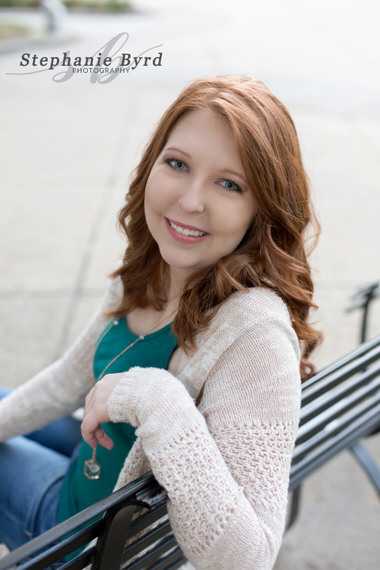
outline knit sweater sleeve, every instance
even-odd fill
[[[138,427],[137,432],[156,478],[168,491],[170,520],[177,539],[186,556],[196,569],[223,570],[227,568],[265,570],[272,568],[280,546],[285,520],[290,465],[298,422],[300,399],[299,356],[294,332],[288,315],[269,311],[241,333],[216,362],[206,380],[201,403],[198,409],[183,384],[165,370],[135,368],[129,371],[114,390],[109,401],[109,412],[111,421],[129,421]]]
[[[84,331],[62,357],[47,367],[20,386],[0,402],[0,441],[4,441],[9,438],[17,435],[29,433],[72,412],[84,404],[84,399],[94,382],[93,369],[94,346],[97,339],[107,322],[104,311],[111,309],[120,298],[120,284],[116,280],[112,280],[100,306]]]

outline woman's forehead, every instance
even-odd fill
[[[169,133],[165,146],[165,148],[175,145],[181,145],[189,150],[198,146],[210,154],[215,150],[228,152],[231,155],[238,155],[238,149],[233,132],[230,126],[224,118],[209,108],[201,108],[203,109],[189,111],[182,115],[175,124]],[[183,148],[184,151],[188,150]]]

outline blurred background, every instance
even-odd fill
[[[319,369],[358,345],[360,313],[345,311],[356,288],[380,280],[379,246],[380,164],[380,4],[375,0],[320,0],[218,1],[130,0],[74,0],[65,8],[55,0],[46,0],[39,4],[25,0],[0,0],[0,180],[0,360],[3,385],[16,386],[59,356],[81,330],[102,297],[108,273],[114,268],[125,246],[116,228],[116,215],[128,186],[128,179],[146,141],[163,111],[185,85],[197,77],[225,73],[245,73],[261,79],[288,106],[296,125],[322,231],[320,241],[311,259],[319,311],[312,316],[326,337],[313,359]],[[300,521],[286,535],[275,570],[333,569],[377,569],[380,555],[379,537],[380,525],[378,498],[351,457],[345,453],[306,482]],[[49,68],[50,58],[95,56],[108,48],[116,62],[118,52],[159,57],[155,63],[113,75],[87,72],[68,74],[63,67]],[[373,305],[369,323],[369,339],[380,332],[380,300]],[[380,461],[380,437],[376,436],[367,439],[369,449]]]

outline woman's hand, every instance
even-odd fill
[[[108,400],[113,390],[123,376],[123,373],[118,373],[114,374],[109,374],[103,377],[90,391],[85,399],[84,416],[81,426],[82,437],[91,447],[95,447],[98,443],[108,449],[113,448],[113,442],[105,433],[101,426],[101,423],[106,423],[110,421],[107,408],[108,404]]]

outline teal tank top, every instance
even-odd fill
[[[65,478],[60,499],[59,514],[59,522],[63,521],[108,495],[112,492],[125,459],[129,452],[135,440],[135,430],[130,424],[110,422],[102,425],[105,432],[114,442],[113,450],[108,450],[101,446],[97,445],[96,460],[101,466],[101,476],[97,479],[88,479],[84,474],[84,462],[92,458],[92,449],[84,440],[80,443],[78,454],[71,464]],[[113,362],[107,370],[106,374],[124,372],[135,366],[167,369],[171,356],[177,345],[177,340],[171,331],[171,323],[163,328],[146,336]],[[100,336],[95,346],[94,367],[94,375],[97,382],[107,365],[129,345],[139,338],[128,329],[126,318],[122,318],[118,321],[111,321]]]

